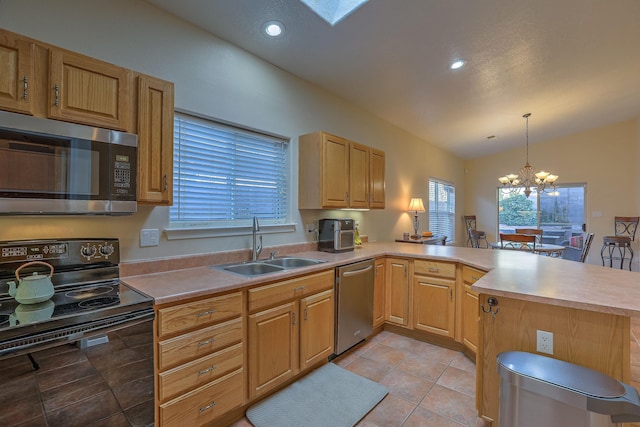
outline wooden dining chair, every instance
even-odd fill
[[[465,224],[465,228],[468,233],[466,245],[475,248],[488,248],[488,242],[486,238],[486,233],[482,231],[476,229],[476,215],[466,215],[462,217]],[[484,243],[480,242],[484,241]]]
[[[514,234],[500,233],[500,244],[502,249],[513,249],[518,250],[529,251],[534,252],[537,239],[537,236],[532,234]]]
[[[538,244],[542,244],[542,237],[543,231],[542,229],[532,228],[518,228],[520,229],[515,229],[515,233],[518,234],[524,234],[535,235]]]

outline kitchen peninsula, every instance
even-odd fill
[[[477,404],[479,415],[497,424],[498,382],[495,362],[497,353],[508,350],[536,351],[536,329],[554,333],[554,357],[598,370],[624,382],[630,382],[630,317],[640,315],[640,276],[636,273],[513,251],[502,251],[427,245],[408,245],[400,243],[366,243],[361,249],[339,254],[311,251],[296,253],[296,256],[321,259],[327,262],[309,267],[249,278],[232,275],[205,266],[153,274],[136,275],[135,265],[125,266],[125,282],[155,298],[158,307],[247,290],[266,284],[319,275],[337,266],[369,258],[406,260],[409,266],[409,276],[413,275],[414,263],[427,261],[469,267],[488,272],[470,287],[478,296],[477,312],[470,314],[479,320],[477,355]],[[457,274],[456,294],[460,292],[461,274]],[[410,300],[415,296],[410,285],[406,297]],[[412,333],[414,322],[408,322],[404,328]],[[498,305],[489,306],[488,298],[494,298]],[[162,261],[157,261],[158,270],[163,270]],[[246,303],[238,309],[245,315]],[[458,320],[455,327],[459,329],[462,323]],[[387,271],[387,283],[391,276]],[[452,292],[451,299],[457,298]]]

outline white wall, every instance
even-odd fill
[[[304,225],[326,216],[350,216],[360,220],[362,232],[374,240],[390,240],[412,229],[411,218],[406,211],[410,197],[420,196],[427,200],[427,182],[430,175],[456,184],[458,212],[462,213],[464,194],[463,162],[450,154],[330,94],[140,0],[87,1],[83,0],[1,0],[0,5],[0,27],[39,40],[174,82],[176,109],[190,111],[250,127],[290,137],[292,142],[292,196],[293,220],[300,224],[295,233],[269,234],[264,237],[265,246],[310,241],[312,236],[304,231]],[[384,211],[357,212],[297,211],[297,135],[323,130],[384,150],[387,157],[387,207]],[[159,247],[139,248],[139,230],[143,228],[165,228],[168,224],[168,207],[143,207],[134,216],[126,217],[0,217],[0,240],[57,237],[119,237],[123,250],[122,260],[136,260],[246,248],[250,247],[250,235],[232,238],[209,238],[167,241],[163,236]],[[420,217],[422,231],[428,228],[427,214]]]
[[[588,263],[601,264],[600,250],[603,236],[614,234],[614,216],[640,216],[639,201],[640,182],[638,169],[640,150],[640,120],[634,119],[531,145],[535,127],[530,127],[529,161],[536,170],[544,169],[560,176],[557,183],[586,183],[586,222],[588,231],[596,234],[588,257]],[[524,134],[522,147],[495,155],[478,158],[466,162],[465,198],[464,203],[466,214],[476,214],[478,218],[478,228],[487,232],[490,240],[495,240],[497,233],[497,177],[521,168],[525,161]],[[634,271],[638,271],[638,255],[634,260]],[[634,245],[634,251],[638,254],[638,238]]]

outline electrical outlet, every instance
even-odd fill
[[[315,224],[306,224],[306,226],[307,232],[311,232],[315,231]]]
[[[553,355],[553,333],[545,331],[537,330],[537,351],[542,353],[546,353],[552,355]]]

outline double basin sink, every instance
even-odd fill
[[[215,269],[248,277],[283,271],[298,268],[310,266],[326,262],[326,261],[317,259],[293,257],[281,257],[265,260],[211,266]]]

